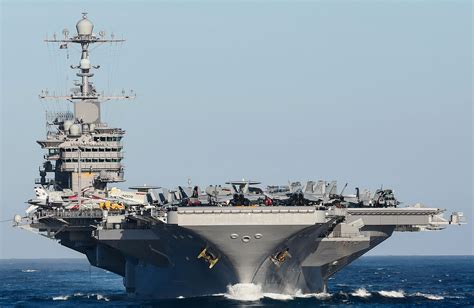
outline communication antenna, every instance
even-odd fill
[[[65,95],[61,96],[51,95],[46,91],[42,91],[39,95],[40,99],[55,100],[66,100],[74,103],[74,111],[76,119],[82,119],[86,123],[100,123],[100,103],[112,100],[126,100],[135,98],[135,93],[131,90],[128,94],[123,90],[121,95],[103,95],[98,92],[90,81],[94,75],[93,71],[99,69],[101,65],[92,65],[90,59],[90,46],[97,43],[115,43],[126,41],[122,39],[116,39],[114,34],[111,35],[111,39],[107,39],[105,31],[100,31],[97,37],[93,32],[94,26],[92,22],[88,19],[87,12],[82,12],[82,19],[77,22],[76,27],[77,35],[70,37],[69,29],[62,29],[63,39],[58,39],[55,33],[52,39],[46,39],[45,42],[50,43],[58,43],[60,49],[68,49],[68,44],[76,44],[80,45],[81,51],[81,56],[79,65],[71,65],[71,69],[78,69],[76,76],[80,77],[80,81],[76,84],[77,88],[74,88],[70,95]],[[91,104],[95,106],[91,108]]]
[[[340,194],[342,196],[345,189],[347,188],[348,184],[349,183],[345,183],[345,184]]]
[[[69,34],[69,30],[66,28],[64,28],[62,32],[64,36],[64,40],[65,38],[67,41]]]

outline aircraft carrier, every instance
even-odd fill
[[[148,186],[137,186],[124,190],[111,185],[124,181],[123,152],[122,139],[126,133],[123,129],[108,126],[101,118],[101,105],[104,101],[135,98],[133,93],[116,96],[105,96],[98,91],[91,80],[99,66],[93,64],[90,58],[91,46],[123,42],[101,31],[96,36],[91,22],[85,13],[76,25],[77,34],[70,36],[66,28],[61,39],[55,36],[47,42],[66,50],[73,45],[80,47],[80,63],[71,66],[80,78],[70,94],[65,96],[52,96],[44,90],[39,98],[68,101],[75,107],[73,112],[47,113],[47,136],[37,142],[46,152],[34,190],[34,194],[25,215],[15,215],[14,225],[58,241],[62,245],[84,254],[92,265],[122,276],[126,292],[133,296],[148,298],[165,298],[197,296],[226,292],[228,286],[240,283],[252,283],[261,286],[263,291],[277,293],[313,293],[326,291],[328,278],[391,236],[395,232],[411,232],[442,229],[450,224],[462,224],[463,214],[455,212],[446,219],[442,217],[443,209],[425,207],[419,204],[403,208],[391,189],[377,189],[374,193],[356,187],[353,194],[344,193],[348,184],[339,190],[336,183],[319,180],[266,186],[251,180],[235,180],[205,187],[193,186],[189,183],[173,189]]]

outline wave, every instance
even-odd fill
[[[276,300],[284,301],[293,300],[294,298],[295,297],[289,294],[270,293],[263,293],[263,297],[264,297]]]
[[[68,300],[72,298],[81,298],[94,299],[94,298],[99,301],[103,300],[104,301],[110,301],[110,299],[103,295],[99,294],[89,294],[85,295],[81,293],[76,293],[73,295],[61,295],[52,297],[52,300],[55,301],[64,301]]]
[[[108,302],[109,300],[110,302],[110,299],[100,294],[96,294],[96,299],[99,300],[103,300]]]
[[[403,290],[395,291],[388,291],[382,290],[377,292],[382,296],[392,298],[405,298],[405,294]]]
[[[53,300],[54,301],[63,300],[67,300],[71,297],[69,295],[65,295],[63,296],[57,296],[52,298]]]
[[[301,290],[299,290],[295,293],[294,297],[299,298],[315,298],[321,300],[326,300],[332,297],[332,295],[331,294],[326,292],[316,293],[302,293]]]
[[[352,295],[350,296],[357,297],[366,298],[371,296],[371,293],[369,292],[364,288],[360,288],[355,291],[349,294]]]
[[[462,296],[445,296],[445,298],[458,299],[463,299],[466,297]]]
[[[347,287],[350,285],[346,284],[340,283],[338,284],[336,284],[336,286],[341,287]]]
[[[300,289],[295,292],[289,293],[279,293],[263,292],[261,286],[257,284],[249,283],[238,283],[240,284],[230,285],[227,288],[227,293],[223,294],[214,294],[217,296],[223,296],[229,299],[241,301],[257,301],[266,298],[282,301],[287,301],[292,300],[296,298],[316,298],[321,300],[325,300],[331,298],[331,294],[325,292],[319,293],[302,293]]]
[[[27,273],[38,272],[38,270],[34,269],[24,269],[26,270],[22,270],[22,272]]]
[[[443,296],[439,295],[437,295],[429,294],[425,293],[418,292],[413,295],[415,296],[422,297],[426,298],[430,300],[443,300],[444,298]]]
[[[393,291],[395,290],[389,291],[383,290],[381,291],[377,291],[378,294],[384,297],[402,299],[400,298],[413,297],[421,297],[425,298],[429,300],[434,300],[439,301],[444,299],[445,297],[440,295],[432,294],[427,293],[417,292],[413,294],[409,294],[407,295],[404,290]],[[360,288],[350,294],[351,296],[356,297],[366,298],[371,296],[372,294],[364,288]]]
[[[429,300],[433,300],[438,301],[443,300],[446,298],[444,296],[433,294],[419,292],[415,292],[417,293],[407,295],[410,297],[421,297],[425,298]],[[404,298],[407,296],[403,290],[395,291],[387,291],[381,290],[383,291],[378,291],[378,292],[381,296],[393,298]]]
[[[373,291],[371,292],[364,288],[359,288],[349,293],[341,292],[333,294],[327,293],[302,293],[300,289],[295,292],[287,294],[283,293],[271,293],[263,292],[260,285],[249,283],[239,283],[241,284],[229,285],[227,288],[227,293],[221,294],[215,294],[212,296],[223,296],[228,299],[240,301],[258,301],[264,298],[267,298],[280,301],[288,301],[300,298],[315,298],[319,300],[327,300],[329,299],[346,301],[350,298],[348,297],[365,299],[370,297],[377,296],[394,299],[403,299],[416,297],[420,297],[434,301],[440,301],[450,297],[433,294],[419,292],[407,294],[404,290],[387,290]]]

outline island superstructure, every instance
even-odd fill
[[[69,101],[74,105],[74,112],[48,113],[47,121],[48,129],[46,139],[36,141],[46,152],[34,190],[35,197],[27,201],[30,205],[24,216],[15,216],[15,226],[26,229],[55,240],[64,246],[84,254],[91,264],[122,276],[127,293],[133,296],[155,298],[171,298],[181,296],[197,296],[226,292],[227,286],[239,283],[252,283],[260,285],[264,291],[279,293],[312,293],[326,291],[328,279],[335,273],[398,231],[440,230],[451,224],[463,223],[463,214],[455,212],[447,219],[443,218],[443,209],[425,207],[419,204],[402,208],[392,189],[377,189],[374,193],[356,188],[354,194],[344,193],[347,184],[339,191],[336,182],[322,180],[263,186],[258,181],[234,180],[204,188],[188,184],[171,189],[144,185],[122,190],[110,184],[124,182],[123,145],[124,130],[107,126],[101,117],[101,105],[104,101],[134,98],[134,94],[117,96],[106,96],[99,94],[91,80],[99,66],[93,65],[90,56],[90,46],[123,41],[105,37],[105,33],[93,34],[94,26],[85,13],[76,26],[76,35],[69,38],[69,31],[63,31],[64,38],[47,40],[64,48],[71,44],[80,45],[81,55],[79,64],[71,67],[80,79],[70,95],[57,97],[42,91],[40,99],[61,99]]]

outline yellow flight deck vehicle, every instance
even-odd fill
[[[202,258],[209,264],[209,269],[212,269],[218,261],[220,259],[211,252],[206,249],[208,248],[204,248],[198,256],[197,258],[199,259]]]
[[[102,210],[124,210],[125,208],[125,206],[121,203],[113,203],[110,201],[106,201],[104,202],[100,202],[100,204],[99,205]]]
[[[286,249],[277,253],[274,256],[270,256],[271,261],[278,267],[279,267],[285,262],[287,258],[291,258],[292,257],[290,253],[289,252],[289,248],[286,248]]]

